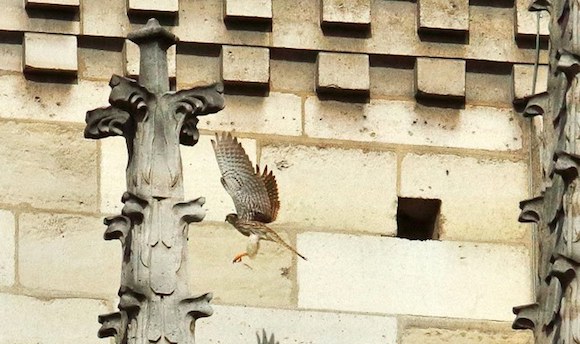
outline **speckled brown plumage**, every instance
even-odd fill
[[[279,235],[265,224],[272,222],[276,219],[280,205],[277,185],[275,177],[266,165],[261,173],[258,164],[255,169],[240,143],[229,133],[216,134],[216,140],[211,141],[222,176],[221,182],[225,189],[232,198],[237,214],[230,214],[226,217],[226,221],[233,225],[238,231],[249,238],[247,250],[234,258],[234,262],[239,262],[244,255],[253,258],[257,253],[260,240],[264,240],[276,242],[304,259],[297,251],[281,239]]]

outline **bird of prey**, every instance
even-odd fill
[[[261,173],[258,164],[255,169],[239,141],[229,133],[222,133],[220,137],[217,133],[215,139],[211,141],[222,177],[221,183],[232,199],[237,213],[231,213],[227,215],[225,220],[232,225],[241,233],[249,238],[246,251],[236,255],[233,260],[234,263],[241,262],[243,256],[254,258],[258,252],[260,240],[273,241],[286,248],[305,260],[307,259],[288,244],[273,230],[265,224],[275,221],[279,209],[278,190],[276,180],[272,171],[268,172],[267,165]]]

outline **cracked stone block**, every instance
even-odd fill
[[[417,58],[415,69],[415,89],[416,97],[421,98],[441,98],[463,100],[465,99],[465,61],[461,60],[432,58]]]
[[[371,21],[371,11],[370,0],[323,0],[322,5],[321,22],[323,26],[344,26],[367,29],[369,28]]]
[[[444,31],[462,34],[466,33],[469,29],[469,0],[418,0],[418,9],[419,13],[418,28],[419,31]]]
[[[241,85],[248,84],[259,86],[268,86],[270,78],[270,69],[269,64],[270,60],[268,48],[233,46],[223,46],[221,56],[222,80],[227,84]]]
[[[24,34],[24,60],[23,67],[25,72],[42,72],[70,74],[76,74],[78,69],[77,58],[77,36],[55,34],[33,33],[28,32]]]
[[[224,5],[224,18],[227,20],[233,20],[256,21],[260,22],[267,21],[271,21],[272,17],[272,0],[225,0]]]
[[[48,9],[69,10],[78,10],[80,5],[80,0],[25,0],[25,5],[27,9]]]
[[[318,54],[317,65],[317,69],[316,88],[319,93],[351,93],[368,94],[370,87],[369,60],[368,55],[363,54],[328,53],[322,52]]]
[[[512,73],[512,92],[513,100],[517,102],[522,100],[527,97],[533,95],[532,90],[534,71],[534,65],[521,65],[517,64],[513,66]],[[547,91],[548,69],[548,65],[540,65],[538,68],[538,72],[536,82],[535,94],[541,93]]]
[[[124,60],[123,59],[124,67],[124,72],[126,76],[133,78],[138,79],[140,68],[140,51],[138,45],[128,40],[125,40],[125,45],[123,50]],[[176,79],[176,45],[172,45],[167,51],[168,69],[169,79]]]
[[[515,5],[516,9],[515,14],[515,30],[517,38],[528,37],[535,37],[538,31],[537,13],[541,14],[540,15],[539,29],[541,37],[546,38],[549,36],[549,29],[550,17],[548,13],[542,11],[540,12],[531,12],[528,10],[529,0],[516,0]]]
[[[127,10],[130,12],[155,12],[159,14],[177,14],[179,10],[179,0],[127,0]]]

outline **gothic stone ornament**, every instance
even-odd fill
[[[548,93],[531,96],[528,104],[530,109],[527,115],[543,115],[543,132],[539,139],[542,143],[540,157],[543,179],[535,183],[541,183],[543,191],[539,196],[521,203],[522,213],[519,221],[536,223],[538,249],[536,285],[536,302],[530,305],[514,307],[516,317],[513,328],[534,330],[536,344],[557,343],[580,344],[580,192],[579,184],[580,154],[580,39],[580,0],[534,0],[530,10],[548,10],[551,16],[550,33],[550,73],[548,81]]]
[[[202,208],[204,197],[184,202],[182,167],[179,144],[195,145],[199,136],[196,125],[200,116],[217,112],[224,107],[221,85],[217,85],[173,92],[169,92],[166,50],[178,40],[175,36],[161,27],[156,19],[150,19],[145,27],[127,37],[139,45],[141,53],[139,82],[115,75],[110,80],[111,93],[109,100],[111,106],[87,111],[85,137],[95,139],[118,135],[125,137],[129,156],[126,172],[127,190],[121,199],[124,204],[121,215],[106,218],[105,240],[120,239],[123,251],[119,312],[101,315],[98,320],[102,324],[98,337],[115,336],[117,344],[180,343],[194,343],[193,328],[196,319],[211,315],[210,293],[191,298],[187,282],[187,246],[188,224],[201,221],[206,213]]]

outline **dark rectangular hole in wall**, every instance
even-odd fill
[[[398,197],[397,220],[397,237],[413,240],[422,240],[437,239],[439,236],[438,221],[441,204],[441,200],[436,199],[408,198]]]

